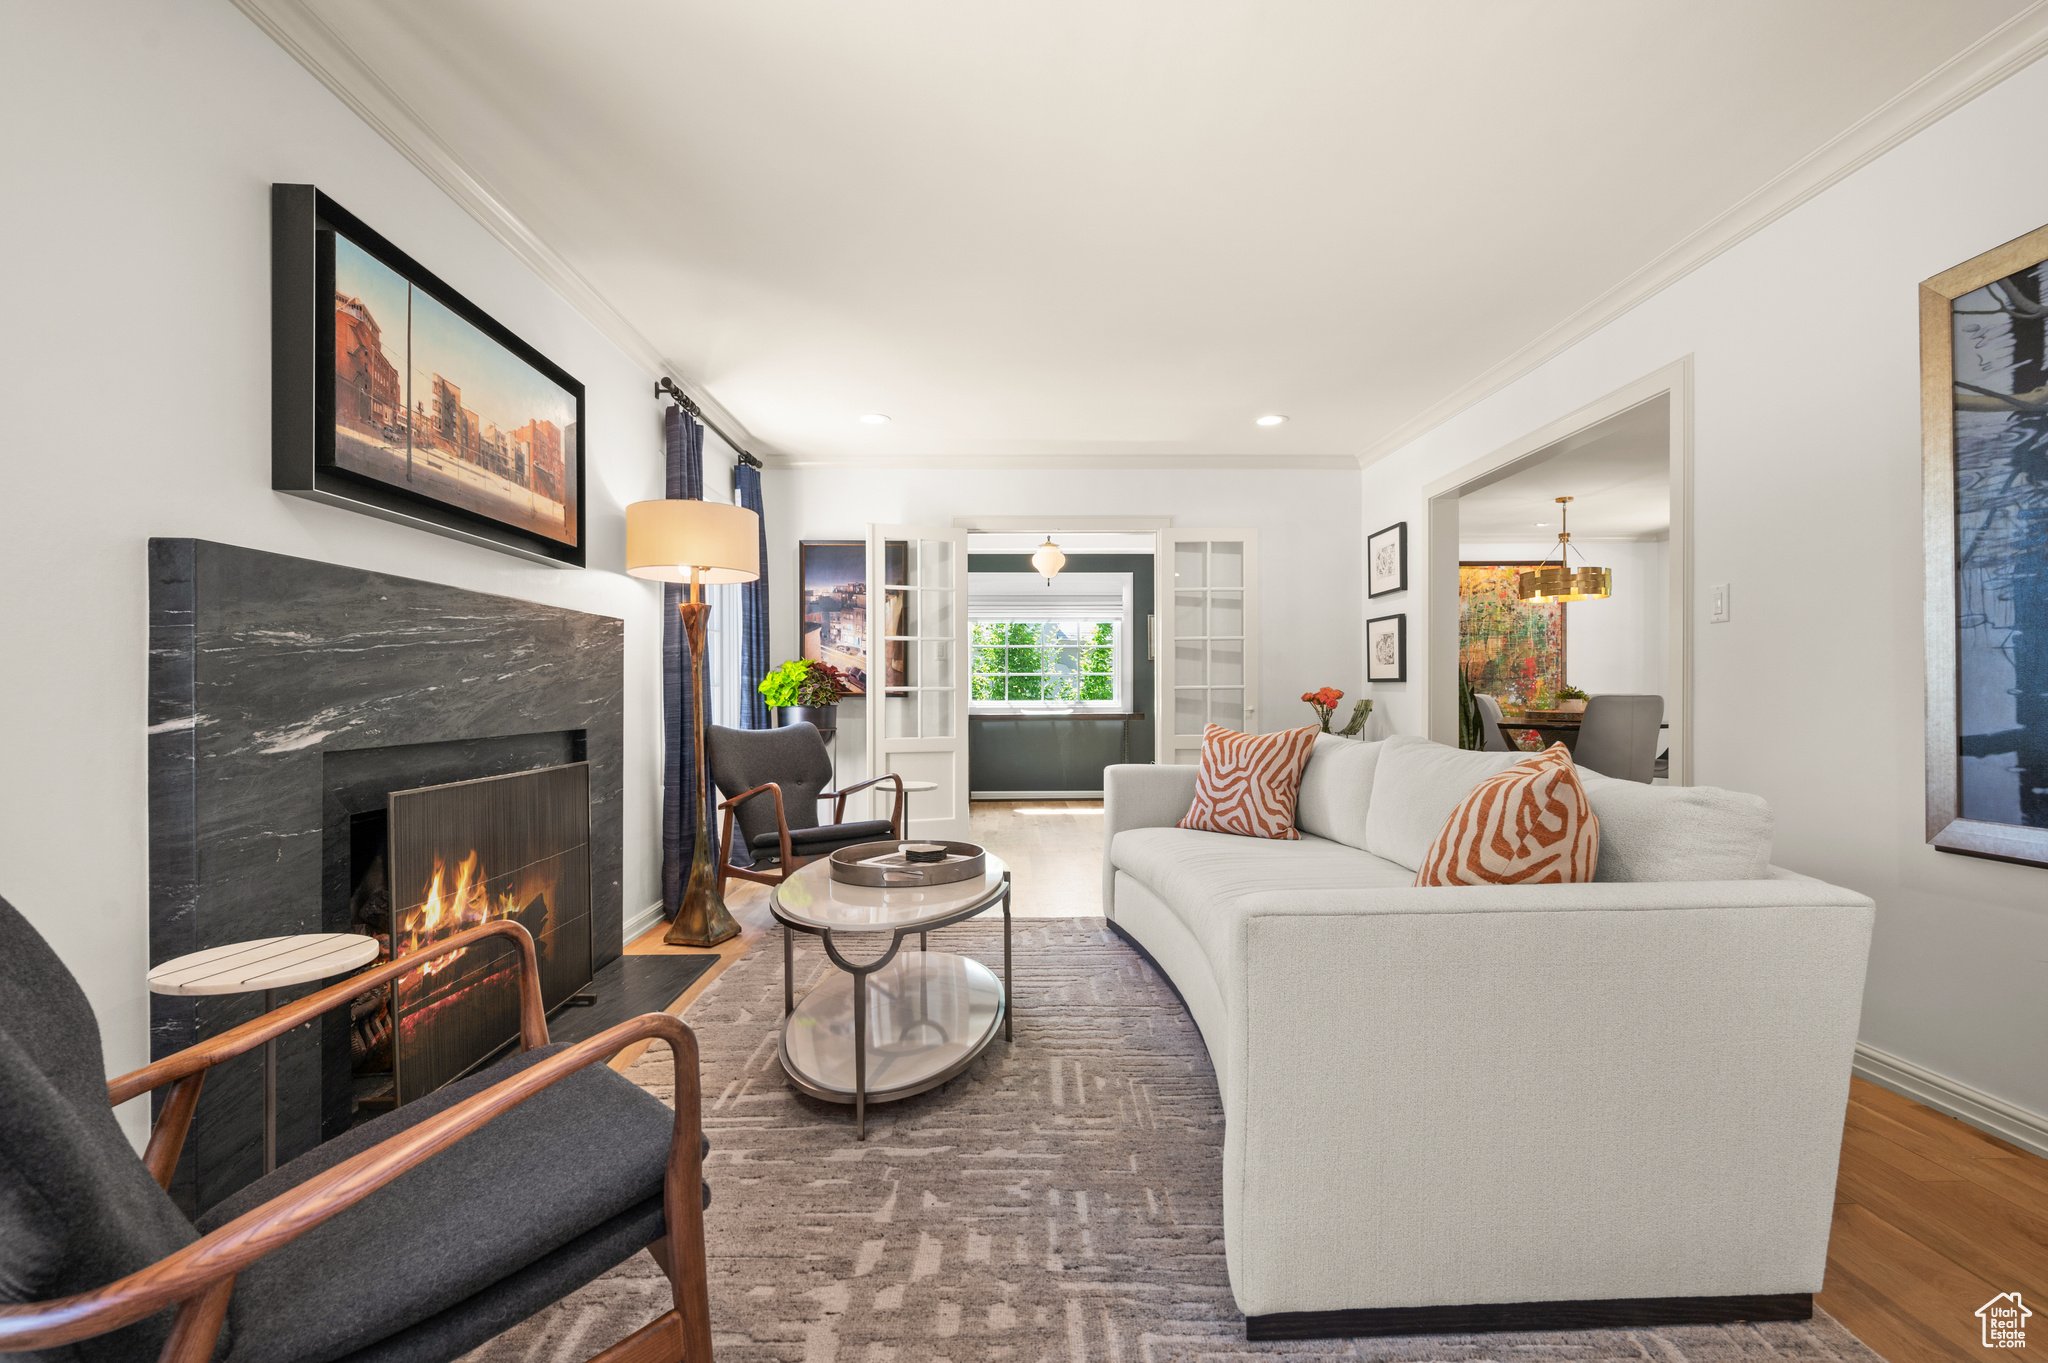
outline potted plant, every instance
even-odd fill
[[[836,704],[850,689],[844,674],[831,665],[812,660],[794,659],[785,662],[767,674],[757,688],[772,713],[775,727],[785,727],[798,723],[811,723],[823,733],[836,732]]]
[[[1584,712],[1589,696],[1584,691],[1573,686],[1566,685],[1559,688],[1556,694],[1555,709],[1561,712]]]

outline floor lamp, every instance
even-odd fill
[[[706,625],[710,607],[702,599],[702,586],[753,581],[760,577],[759,516],[748,508],[693,499],[668,499],[630,504],[626,511],[626,571],[637,578],[690,584],[689,599],[678,606],[689,649],[694,749],[688,779],[696,785],[697,807],[690,869],[682,903],[663,940],[671,945],[710,947],[740,932],[718,893],[706,744]]]

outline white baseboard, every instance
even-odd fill
[[[625,921],[623,940],[624,944],[630,944],[664,919],[662,902],[658,901],[643,910],[628,916]]]
[[[1855,1075],[1967,1123],[2036,1154],[2048,1157],[2048,1117],[2022,1108],[1948,1077],[1861,1042],[1857,1044],[1852,1071]]]
[[[1061,790],[992,791],[972,790],[970,794],[970,800],[1100,800],[1104,798],[1104,792],[1100,790],[1090,791]]]

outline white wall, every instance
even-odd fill
[[[621,575],[624,503],[663,495],[660,422],[651,379],[224,0],[77,0],[5,7],[0,178],[8,187],[0,244],[7,266],[0,362],[4,399],[5,590],[0,595],[0,891],[37,925],[80,979],[100,1017],[112,1070],[147,1061],[146,572],[147,537],[192,536],[452,584],[626,619],[625,903],[628,914],[659,898],[659,590]],[[562,571],[271,492],[268,192],[272,181],[314,182],[585,383],[590,571]]]
[[[1862,1026],[1864,1042],[2039,1114],[2048,1112],[2048,871],[1938,853],[1924,844],[1918,281],[2048,222],[2048,178],[2014,172],[2013,135],[2048,120],[2048,63],[2022,72],[1536,370],[1364,471],[1365,524],[1424,523],[1422,486],[1686,355],[1694,356],[1696,780],[1765,795],[1777,810],[1777,862],[1869,893],[1879,906]],[[1401,731],[1424,732],[1424,689],[1412,683],[1390,708]],[[1715,582],[1734,585],[1732,621],[1708,625],[1704,595]],[[1416,573],[1409,625],[1424,628],[1428,583]],[[1426,673],[1428,652],[1411,640],[1412,663]]]
[[[1260,730],[1271,731],[1315,722],[1299,695],[1325,685],[1362,695],[1361,543],[1356,471],[1137,470],[1066,471],[797,469],[768,471],[764,476],[771,584],[771,635],[774,661],[793,656],[798,643],[797,544],[801,539],[864,538],[868,523],[946,526],[962,515],[1168,516],[1179,526],[1249,526],[1260,531]],[[851,700],[841,706],[837,770],[842,783],[865,778],[865,702]]]
[[[1668,543],[1588,541],[1578,543],[1590,564],[1612,570],[1612,595],[1605,600],[1565,603],[1566,682],[1592,694],[1667,694]],[[1545,542],[1461,544],[1460,559],[1471,561],[1541,560],[1557,551],[1555,539]]]

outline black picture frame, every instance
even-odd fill
[[[273,372],[272,486],[278,492],[323,502],[556,567],[583,568],[587,562],[585,386],[313,185],[277,183],[271,192]],[[567,539],[555,537],[418,490],[386,481],[336,462],[336,335],[335,238],[337,234],[573,398],[574,422],[551,435],[534,425],[532,449],[554,442],[561,461],[559,487],[537,452],[532,457],[531,487],[561,494]],[[412,428],[408,419],[406,441],[410,467]]]
[[[866,598],[866,539],[820,539],[799,541],[797,587],[800,628],[798,657],[810,660],[831,662],[853,681],[846,694],[850,696],[866,696],[873,651],[866,624],[869,613]],[[812,589],[815,578],[820,586],[839,585],[824,581],[827,577],[860,584],[862,597],[860,630],[870,644],[857,658],[842,645],[830,645],[823,636],[828,620],[821,618],[814,637],[811,615],[827,615],[825,609],[813,610]],[[858,578],[844,577],[847,558],[858,571]],[[828,560],[841,560],[828,570]]]
[[[1365,554],[1368,579],[1368,599],[1408,590],[1409,585],[1407,521],[1393,524],[1367,537]],[[1398,562],[1395,572],[1384,575],[1396,579],[1392,585],[1378,585],[1384,579],[1377,565],[1382,539],[1393,536],[1392,550]]]
[[[1368,683],[1387,682],[1405,682],[1407,656],[1405,614],[1396,614],[1369,619],[1366,623],[1366,679]],[[1378,659],[1374,645],[1375,627],[1392,621],[1390,632],[1394,642],[1395,657],[1390,675],[1385,669],[1385,664]]]

